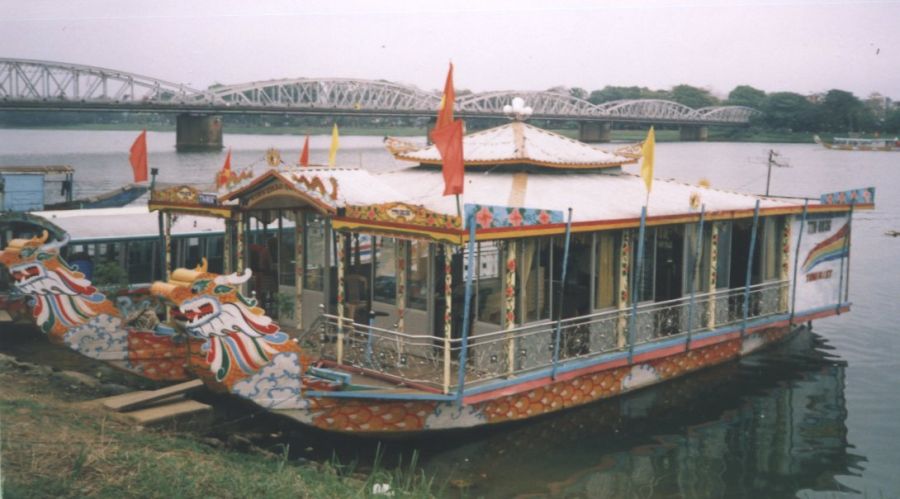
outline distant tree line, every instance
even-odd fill
[[[865,101],[847,91],[834,89],[822,94],[807,96],[791,92],[780,92],[768,93],[747,85],[741,85],[734,88],[723,101],[706,90],[688,85],[678,85],[669,90],[652,90],[645,87],[608,86],[590,93],[580,88],[568,89],[571,95],[588,100],[595,104],[624,99],[660,99],[673,101],[695,109],[711,106],[726,105],[737,105],[750,107],[761,111],[763,115],[754,119],[752,125],[759,128],[778,131],[823,132],[845,133],[850,132],[879,133],[900,133],[900,107],[890,99],[873,92]]]

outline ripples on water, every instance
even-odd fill
[[[900,153],[832,152],[811,144],[658,143],[655,176],[694,183],[707,178],[713,187],[756,193],[765,192],[767,150],[775,148],[790,167],[772,169],[772,195],[810,196],[851,188],[876,186],[877,209],[854,217],[851,273],[852,313],[814,323],[814,330],[777,349],[631,395],[532,422],[466,435],[402,444],[387,442],[391,457],[422,446],[426,468],[471,486],[469,495],[495,497],[527,496],[604,497],[684,496],[689,497],[834,497],[854,491],[870,497],[900,496],[900,447],[897,442],[900,396],[897,391],[900,368],[897,299],[900,294],[900,238],[887,237],[884,232],[900,228]],[[0,130],[0,165],[70,164],[76,168],[76,195],[97,194],[131,181],[127,151],[137,132]],[[174,133],[148,132],[150,166],[159,168],[161,182],[211,183],[226,152],[175,154]],[[296,162],[303,142],[300,136],[225,135],[226,146],[233,149],[233,168],[263,163],[264,150],[277,147],[285,161]],[[383,150],[380,137],[342,137],[338,164],[386,171],[403,167]],[[346,459],[358,452],[370,457],[375,441],[340,443],[336,451]],[[330,136],[312,136],[311,162],[325,162]]]

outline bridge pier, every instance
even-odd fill
[[[708,141],[708,127],[700,125],[682,125],[679,130],[680,132],[680,141]]]
[[[611,123],[607,122],[579,122],[579,141],[587,143],[591,143],[610,142],[611,136]]]
[[[221,150],[223,146],[222,120],[220,116],[201,114],[190,114],[186,113],[177,115],[176,130],[176,151],[183,151]]]

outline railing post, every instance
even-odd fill
[[[343,235],[339,232],[334,232],[335,244],[337,248],[337,260],[336,264],[337,270],[337,290],[336,303],[338,322],[337,331],[336,359],[338,364],[342,364],[343,358],[343,349],[344,333],[343,328],[344,324],[344,304],[345,282],[344,272],[345,254]]]
[[[851,201],[850,210],[848,214],[847,228],[847,232],[844,239],[844,243],[842,249],[843,254],[841,259],[839,279],[839,285],[837,291],[837,299],[836,312],[840,314],[840,309],[843,301],[847,301],[848,297],[848,290],[846,293],[842,293],[844,290],[844,271],[845,266],[844,261],[847,260],[847,276],[846,281],[849,282],[849,250],[851,231],[852,218],[855,201]],[[840,299],[842,294],[844,294],[844,300]]]
[[[718,224],[712,222],[711,227],[711,235],[710,256],[709,260],[710,266],[708,278],[708,286],[710,293],[710,298],[707,305],[709,316],[707,324],[707,329],[714,330],[716,326],[717,302],[718,298],[717,293],[717,285],[718,247],[719,233]]]
[[[505,279],[506,289],[505,304],[506,328],[508,331],[515,328],[516,296],[516,287],[517,245],[516,241],[510,241],[507,246],[506,263],[506,272]],[[515,340],[513,334],[507,333],[507,347],[508,375],[513,376],[515,368]]]
[[[304,260],[304,216],[303,212],[295,209],[294,214],[295,225],[294,232],[294,265],[295,285],[294,308],[294,319],[296,323],[296,327],[301,330],[303,329],[303,303],[304,275],[305,271]]]
[[[632,275],[632,284],[630,292],[630,296],[632,303],[632,307],[629,325],[629,345],[628,360],[629,364],[633,363],[634,348],[636,340],[636,329],[637,325],[636,321],[638,300],[638,288],[641,283],[642,262],[643,258],[646,220],[646,206],[642,207],[638,238],[638,248],[634,271]]]
[[[697,268],[702,259],[703,237],[703,232],[705,212],[705,203],[701,208],[700,216],[697,231],[696,246],[696,256],[691,263],[689,267],[690,298],[689,303],[687,329],[687,336],[685,346],[685,351],[689,351],[690,347],[693,324],[693,316],[695,304],[695,287],[694,283],[697,272]]]
[[[469,329],[470,329],[470,307],[473,283],[475,242],[476,236],[475,212],[473,210],[467,221],[469,232],[466,278],[461,340],[461,348],[459,358],[458,385],[457,392],[457,405],[461,406],[463,401],[465,380],[465,372],[467,357]]]
[[[564,255],[560,281],[558,313],[554,337],[551,379],[556,379],[556,375],[559,358],[561,328],[561,324],[563,309],[564,290],[566,277],[571,234],[572,207],[568,208],[568,216],[565,233]]]
[[[740,333],[741,338],[745,337],[747,323],[749,315],[749,305],[750,289],[752,274],[753,261],[759,217],[760,202],[758,198],[755,204],[752,229],[751,230],[751,238],[748,257],[743,305],[743,318]]]
[[[797,277],[800,251],[800,247],[807,217],[808,205],[808,200],[805,200],[799,229],[797,245],[795,251],[795,255],[793,269],[793,277],[791,282],[792,292],[789,321],[789,329],[793,324],[793,319],[795,315],[795,307],[797,284]]]
[[[444,295],[445,301],[443,326],[444,338],[444,394],[449,393],[451,373],[451,346],[452,324],[452,258],[450,245],[444,245]]]

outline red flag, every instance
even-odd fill
[[[300,157],[300,165],[305,167],[309,165],[309,135],[307,135],[305,139],[304,145]]]
[[[432,140],[439,151],[442,159],[442,169],[445,185],[443,195],[463,194],[464,171],[463,148],[463,120],[454,120],[450,124],[434,129],[431,133]]]
[[[445,85],[441,105],[435,126],[430,135],[433,142],[439,151],[442,161],[442,172],[444,177],[445,187],[443,195],[463,194],[464,172],[463,145],[463,120],[453,120],[455,93],[453,86],[453,66],[451,62]]]
[[[221,170],[217,175],[216,183],[217,187],[222,187],[226,185],[233,175],[231,169],[231,149],[229,148],[225,161]]]
[[[453,64],[450,63],[440,107],[435,127],[436,129],[449,124],[453,121],[453,116],[455,97],[455,91],[453,85]]]
[[[129,160],[133,170],[134,178],[134,182],[143,182],[148,180],[148,163],[146,139],[146,130],[143,130],[133,143],[130,149],[130,155]]]

